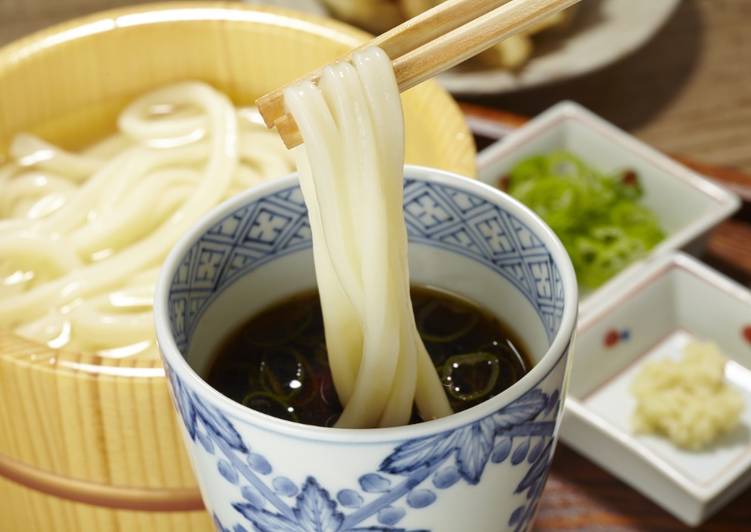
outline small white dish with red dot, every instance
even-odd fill
[[[649,260],[679,250],[698,255],[703,253],[707,232],[738,209],[741,203],[736,194],[700,175],[574,102],[565,101],[555,105],[485,149],[478,156],[477,163],[480,180],[495,187],[504,186],[505,177],[517,163],[531,156],[558,150],[570,151],[586,163],[599,171],[612,174],[623,172],[636,178],[644,193],[640,202],[655,213],[666,237],[639,260],[635,261],[595,290],[588,291],[580,289],[580,300],[585,306],[590,298],[610,290],[627,281],[629,276],[639,271]]]
[[[751,483],[751,291],[684,254],[662,256],[648,263],[626,283],[588,300],[582,309],[561,437],[563,441],[629,484],[688,524],[698,525]],[[660,436],[634,434],[631,421],[636,402],[629,390],[634,377],[645,362],[666,357],[679,358],[686,343],[693,340],[711,341],[716,344],[727,358],[725,376],[727,383],[740,392],[745,404],[739,425],[706,449],[699,451],[683,450]]]

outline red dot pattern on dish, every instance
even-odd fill
[[[626,185],[630,186],[634,186],[638,185],[638,177],[635,171],[631,170],[627,170],[622,177],[622,182]]]
[[[743,336],[745,340],[749,343],[751,343],[751,325],[748,325],[743,328],[742,333]]]
[[[603,344],[608,348],[614,347],[616,345],[620,342],[629,341],[631,334],[629,329],[618,330],[616,329],[609,329],[606,333],[603,339]]]
[[[604,341],[604,345],[607,347],[612,347],[618,343],[620,336],[617,330],[611,329],[605,334]]]

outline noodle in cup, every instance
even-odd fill
[[[407,165],[405,170],[404,211],[408,233],[411,282],[449,290],[485,307],[507,324],[525,342],[535,366],[510,388],[476,406],[444,418],[402,427],[367,429],[327,428],[300,424],[265,415],[228,399],[204,381],[214,349],[229,333],[260,310],[316,285],[306,207],[295,176],[270,182],[236,196],[209,213],[178,242],[162,268],[155,295],[156,331],[175,406],[181,416],[184,439],[207,507],[219,530],[296,530],[415,529],[439,531],[524,530],[531,526],[557,441],[577,312],[577,286],[572,266],[560,242],[535,214],[502,192],[466,178],[435,169]]]

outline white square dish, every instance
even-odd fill
[[[685,254],[663,256],[647,265],[632,279],[593,303],[578,328],[576,349],[561,434],[562,440],[690,525],[697,525],[727,502],[751,482],[751,316],[751,292]],[[683,345],[693,338],[715,342],[728,359],[725,370],[725,379],[742,393],[745,404],[740,425],[704,451],[693,452],[682,450],[661,437],[634,434],[630,428],[635,402],[628,389],[636,372],[646,360],[679,356]]]
[[[629,169],[636,172],[644,192],[641,202],[656,214],[667,237],[645,257],[635,262],[594,291],[581,293],[581,300],[584,305],[595,295],[608,291],[632,274],[647,261],[670,251],[683,249],[696,255],[703,250],[704,237],[710,229],[738,209],[740,201],[737,195],[706,179],[616,127],[575,103],[563,102],[554,106],[484,150],[478,156],[479,179],[493,186],[499,186],[499,181],[519,161],[533,155],[560,149],[569,150],[599,171],[612,172]]]

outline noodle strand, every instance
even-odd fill
[[[403,122],[399,94],[390,61],[382,50],[372,48],[353,55],[353,64],[342,63],[324,68],[318,87],[306,81],[285,90],[285,102],[304,139],[296,154],[302,189],[308,209],[313,237],[316,272],[323,313],[327,348],[335,386],[344,410],[335,424],[339,427],[364,427],[408,424],[415,401],[424,420],[452,413],[443,387],[417,331],[410,299],[406,228],[403,216]]]
[[[30,134],[17,134],[10,147],[11,160],[0,168],[0,323],[33,340],[48,342],[50,346],[83,349],[106,356],[156,356],[151,319],[151,307],[157,268],[173,244],[200,215],[232,194],[267,179],[288,174],[293,168],[292,158],[276,135],[252,120],[253,110],[235,109],[226,97],[203,83],[183,82],[159,89],[134,101],[119,115],[119,132],[81,152],[73,154]]]

